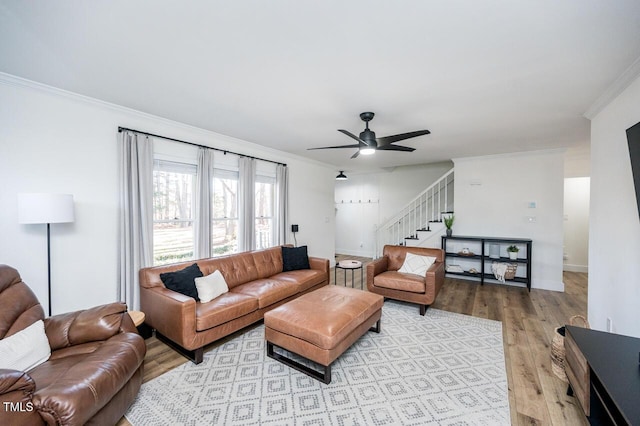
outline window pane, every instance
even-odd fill
[[[168,221],[164,222],[154,222],[153,236],[154,240],[154,265],[160,265],[190,260],[194,259],[194,230],[192,221]]]
[[[219,178],[215,176],[214,181],[213,212],[213,217],[216,219],[237,219],[238,213],[238,200],[237,196],[238,192],[238,183],[237,179]]]
[[[272,222],[273,222],[271,218],[257,218],[256,221],[256,249],[262,249],[274,246],[273,245],[273,229]]]
[[[273,210],[274,190],[275,186],[272,180],[267,182],[263,181],[257,181],[255,185],[255,216],[256,248],[261,249],[273,246]]]
[[[214,175],[213,216],[211,233],[212,237],[212,252],[213,256],[219,256],[238,252],[238,182],[237,173],[229,172],[218,170]]]
[[[193,259],[194,255],[193,215],[194,209],[193,191],[195,183],[195,174],[170,171],[162,170],[154,170],[153,178],[154,192],[153,198],[154,264],[157,265]],[[179,170],[178,166],[173,170]]]
[[[238,249],[238,243],[237,239],[238,231],[238,220],[226,219],[220,220],[212,220],[212,253],[214,257],[229,254],[236,253]]]
[[[273,217],[273,197],[274,185],[269,183],[256,182],[255,187],[256,197],[255,201],[256,207],[256,218],[267,217]]]

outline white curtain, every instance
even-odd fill
[[[120,188],[119,225],[119,253],[118,266],[119,270],[118,289],[118,299],[125,302],[130,310],[136,310],[140,309],[138,275],[140,268],[153,265],[153,140],[147,136],[127,131],[121,131],[119,136],[118,151],[120,168],[119,184]]]
[[[238,247],[240,252],[247,251],[255,249],[255,191],[256,169],[256,163],[253,158],[241,157],[239,160],[239,207],[240,205]]]
[[[288,213],[288,169],[286,165],[278,164],[276,168],[275,199],[274,224],[275,245],[281,245],[286,244]]]
[[[199,259],[211,257],[211,231],[212,209],[212,189],[214,169],[213,149],[201,147],[198,151],[198,165],[196,183],[195,226],[195,258]]]

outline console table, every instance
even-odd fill
[[[441,246],[445,253],[445,262],[449,259],[456,258],[474,261],[480,269],[477,273],[472,273],[468,271],[460,271],[456,272],[446,271],[447,274],[465,277],[479,278],[481,286],[486,279],[496,280],[490,269],[486,272],[485,263],[495,261],[509,263],[516,263],[525,267],[525,276],[517,276],[512,279],[507,281],[513,281],[526,284],[527,289],[531,291],[531,277],[532,239],[488,237],[472,236],[461,236],[453,235],[451,236],[442,236]],[[517,245],[520,249],[518,258],[514,260],[507,257],[491,257],[489,251],[488,246],[493,244],[500,246]],[[470,243],[472,254],[463,254],[457,251],[452,251],[448,243],[457,241]]]
[[[591,425],[640,425],[640,339],[626,336],[567,325],[565,339],[565,368],[570,385],[569,394],[574,394]]]

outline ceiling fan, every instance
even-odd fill
[[[413,152],[415,148],[397,145],[392,145],[396,142],[415,137],[430,134],[430,130],[422,130],[400,134],[384,137],[376,138],[375,132],[369,129],[368,122],[372,120],[375,114],[372,112],[362,112],[359,117],[366,123],[366,129],[357,136],[346,130],[340,129],[338,131],[358,141],[358,144],[310,148],[307,150],[344,148],[358,148],[357,152],[351,156],[351,159],[358,157],[359,154],[366,155],[373,154],[377,150]]]

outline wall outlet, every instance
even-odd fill
[[[294,234],[295,233],[299,232],[299,226],[296,224],[292,224],[291,226],[291,230]]]
[[[608,317],[606,319],[606,326],[607,332],[613,332],[612,318]]]

